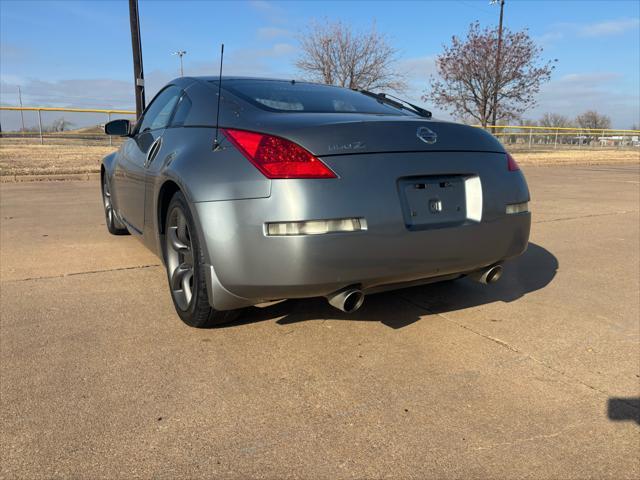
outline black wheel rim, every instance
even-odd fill
[[[188,309],[193,298],[194,284],[195,280],[194,275],[194,264],[193,251],[190,232],[185,215],[181,208],[177,207],[170,212],[167,220],[166,237],[167,267],[171,291],[174,299],[178,307],[184,311]]]

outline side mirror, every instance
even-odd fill
[[[130,136],[131,130],[131,122],[126,119],[117,119],[109,122],[105,124],[105,133],[108,135],[125,137]]]

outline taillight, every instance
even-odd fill
[[[515,160],[511,155],[512,154],[507,153],[506,156],[507,156],[508,168],[509,171],[516,171],[520,170],[519,166]]]
[[[279,137],[241,130],[229,129],[221,129],[224,135],[246,158],[268,178],[273,179],[312,178],[336,178],[336,174],[320,160],[295,143]]]

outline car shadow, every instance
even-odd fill
[[[629,398],[608,398],[608,419],[615,421],[634,421],[640,426],[640,397],[631,397]]]
[[[496,302],[512,302],[531,292],[545,288],[553,279],[558,269],[558,260],[551,252],[536,244],[530,243],[528,249],[522,256],[505,263],[503,276],[501,280],[491,285],[483,285],[466,278],[450,281],[414,287],[367,296],[363,306],[356,312],[348,315],[332,307],[322,298],[288,300],[268,305],[247,308],[237,320],[222,327],[232,327],[270,320],[275,320],[281,326],[311,320],[326,319],[356,321],[378,321],[391,328],[398,329],[414,323],[425,315],[443,313],[470,308]]]

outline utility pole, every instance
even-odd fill
[[[134,75],[134,83],[136,102],[136,115],[139,120],[145,107],[144,75],[143,71],[142,52],[139,20],[138,11],[138,0],[129,0],[130,23],[132,44]]]
[[[177,51],[172,53],[172,55],[178,56],[180,60],[180,75],[182,78],[183,74],[183,57],[187,52],[183,50],[179,50]]]
[[[498,102],[498,94],[500,79],[500,67],[502,40],[503,18],[503,13],[505,0],[492,0],[490,4],[500,3],[500,12],[498,32],[498,39],[496,56],[495,84],[493,95],[493,101],[492,124],[495,127],[496,125]],[[496,132],[494,127],[493,131]]]
[[[23,133],[25,131],[24,118],[24,113],[22,109],[23,107],[21,93],[21,89],[19,85],[18,88],[19,103],[21,110],[20,109],[22,130]]]

